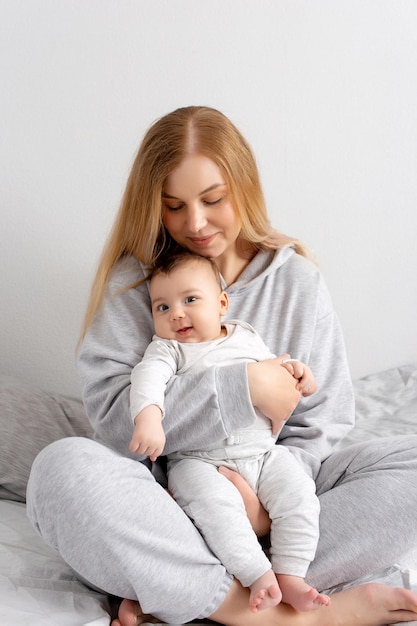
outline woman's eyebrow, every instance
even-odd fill
[[[226,186],[226,183],[215,183],[209,187],[198,194],[200,196],[211,191],[220,187],[222,187]],[[180,200],[180,198],[170,195],[164,192],[162,192],[162,197],[169,199],[178,200]]]
[[[162,192],[162,197],[164,198],[178,200],[180,199],[176,197],[165,193],[166,192]]]

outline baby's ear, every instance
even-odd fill
[[[229,307],[229,299],[227,293],[223,290],[220,295],[220,315],[222,316],[226,315],[227,312]]]

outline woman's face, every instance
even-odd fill
[[[215,259],[219,269],[223,261],[229,261],[238,256],[237,241],[241,228],[241,223],[233,204],[228,187],[219,167],[208,157],[201,155],[189,155],[182,162],[166,179],[162,194],[163,222],[171,237],[180,245],[194,252]]]

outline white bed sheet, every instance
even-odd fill
[[[110,622],[108,601],[105,596],[90,589],[77,580],[71,569],[54,553],[47,547],[33,529],[26,517],[25,504],[0,499],[0,626],[108,626]],[[341,445],[346,445],[371,437],[417,432],[417,364],[393,369],[364,378],[354,383],[357,406],[357,424]],[[370,580],[385,582],[393,586],[402,586],[417,591],[417,549],[416,552],[403,557],[397,564],[354,583]]]
[[[26,508],[24,504],[10,501],[2,500],[0,506],[0,622],[1,626],[108,626],[109,622],[108,606],[106,597],[88,588],[77,580],[71,569],[66,565],[62,559],[46,546],[40,537],[36,534],[26,516]]]

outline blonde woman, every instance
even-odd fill
[[[146,276],[160,255],[182,247],[214,259],[230,301],[228,317],[244,319],[253,325],[275,355],[289,352],[312,367],[320,391],[302,401],[290,374],[282,367],[280,359],[220,367],[213,366],[193,377],[176,377],[168,386],[165,409],[166,455],[183,448],[200,448],[226,438],[256,420],[254,407],[264,414],[289,419],[279,437],[315,481],[321,505],[320,536],[316,556],[307,573],[307,582],[322,591],[394,562],[417,543],[415,516],[417,501],[417,441],[409,437],[373,441],[333,453],[334,446],[354,424],[353,396],[341,331],[320,272],[300,243],[275,231],[268,220],[256,165],[250,147],[235,126],[221,112],[205,107],[188,107],[172,112],[153,124],[144,138],[134,162],[117,218],[101,259],[88,308],[78,360],[86,410],[95,429],[95,441],[78,438],[60,440],[47,447],[35,461],[28,487],[28,514],[46,541],[55,548],[82,579],[102,590],[125,599],[112,626],[131,626],[151,619],[175,624],[208,617],[227,626],[331,626],[335,624],[373,626],[417,618],[417,596],[406,590],[368,584],[333,595],[331,604],[303,614],[283,603],[257,614],[248,609],[248,594],[212,554],[189,519],[164,489],[164,467],[128,451],[132,430],[129,406],[130,375],[152,338],[153,326]],[[252,491],[233,471],[229,476],[242,493],[251,522],[259,535],[268,533],[268,521]],[[197,419],[187,398],[197,390],[205,417]]]

